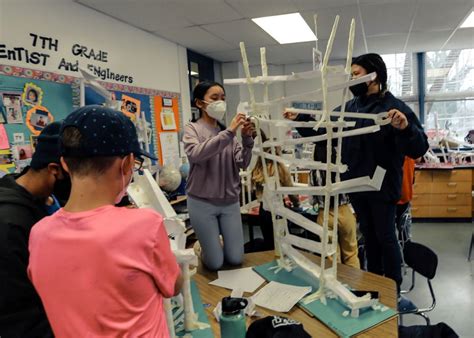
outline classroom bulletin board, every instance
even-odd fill
[[[170,165],[178,168],[181,163],[179,147],[179,140],[178,133],[180,130],[179,102],[178,97],[163,96],[154,96],[154,105],[155,129],[159,136],[156,140],[157,148],[159,152],[160,165]]]
[[[33,153],[37,136],[48,123],[64,119],[71,112],[80,105],[80,78],[19,67],[0,65],[0,175],[7,172],[20,171],[29,164]],[[116,100],[122,101],[121,111],[135,121],[135,114],[143,112],[151,130],[149,151],[158,157],[160,165],[171,164],[177,167],[180,165],[178,133],[181,127],[181,116],[180,94],[178,93],[99,81],[99,83],[114,94]],[[86,85],[85,98],[86,104],[104,104],[104,98]]]
[[[10,172],[19,172],[29,164],[34,151],[37,137],[45,126],[51,122],[65,118],[73,109],[79,98],[79,79],[73,77],[18,67],[0,65],[0,175]]]

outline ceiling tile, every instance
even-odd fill
[[[207,53],[205,54],[217,60],[224,62],[232,62],[236,61],[241,62],[242,60],[241,53],[239,47],[231,50],[216,52]],[[256,47],[250,47],[246,49],[247,57],[250,65],[260,64],[260,48]],[[267,56],[268,58],[268,51]]]
[[[176,1],[167,0],[170,2],[162,8],[174,12],[178,12],[189,21],[196,25],[201,25],[213,23],[224,22],[241,19],[243,19],[243,17],[223,0],[201,0],[197,1],[193,0],[174,0]]]
[[[201,53],[204,53],[216,51],[221,51],[234,48],[232,45],[215,36],[208,32],[197,26],[173,29],[161,29],[158,31],[154,32],[154,34],[187,47]]]
[[[235,11],[239,13],[243,16],[247,18],[253,18],[265,16],[277,15],[297,12],[298,10],[294,3],[288,0],[225,0],[226,3],[232,7]]]
[[[424,31],[451,30],[455,29],[459,25],[461,21],[468,13],[471,9],[474,3],[473,1],[466,0],[459,1],[453,0],[455,1],[445,1],[438,3],[435,5],[426,2],[421,4],[419,9],[417,12],[417,16],[413,28],[414,32]]]
[[[474,48],[474,28],[461,28],[463,29],[458,29],[446,45],[444,49],[459,49],[470,48],[470,49]]]
[[[332,30],[335,18],[338,14],[340,17],[336,38],[337,39],[344,39],[347,41],[350,28],[350,24],[353,17],[356,21],[356,36],[362,33],[360,23],[358,19],[356,6],[350,6],[342,8],[330,8],[322,9],[316,12],[312,11],[303,12],[302,16],[314,32],[314,14],[317,14],[317,19],[318,39],[328,39]]]
[[[217,36],[231,44],[235,47],[239,47],[239,42],[244,41],[247,46],[266,46],[278,43],[252,21],[248,19],[243,20],[240,20],[223,23],[213,24],[201,26],[202,28],[216,36]]]
[[[415,1],[406,3],[402,6],[397,3],[378,5],[360,5],[361,13],[365,31],[367,37],[372,36],[378,36],[394,34],[408,33],[415,9],[416,5]]]
[[[299,11],[315,11],[320,10],[326,8],[335,7],[339,8],[345,6],[357,5],[357,0],[321,0],[317,1],[313,0],[293,0],[296,6]]]
[[[134,2],[120,0],[113,2],[109,1],[85,0],[79,0],[78,3],[79,3],[130,24],[130,25],[149,31],[154,31],[164,26],[170,28],[191,26],[193,24],[182,16],[181,16],[179,12],[171,11],[173,12],[163,10],[163,5],[158,3],[149,3],[138,7]]]
[[[407,51],[414,52],[418,52],[435,50],[439,50],[443,45],[448,38],[451,33],[450,29],[445,31],[433,32],[412,32],[409,39],[407,47]]]
[[[341,17],[331,59],[345,59],[350,21],[353,16],[356,20],[356,34],[354,48],[354,55],[360,55],[366,52],[356,0],[166,0],[72,0],[88,7],[169,40],[221,61],[228,62],[241,60],[238,42],[245,41],[250,63],[258,65],[260,61],[259,46],[266,46],[268,63],[273,64],[311,62],[311,52],[314,42],[285,45],[279,45],[268,35],[252,22],[248,18],[288,13],[299,11],[310,27],[314,29],[313,16],[316,11],[318,15],[318,28],[319,48],[324,52],[335,17],[338,13]],[[403,50],[410,25],[416,2],[412,0],[359,0],[369,51],[384,53],[399,52]],[[414,52],[440,49],[462,19],[472,8],[472,0],[417,0],[419,6],[407,47],[407,51]],[[444,48],[474,48],[474,29],[459,29]]]
[[[403,52],[403,48],[406,42],[407,34],[398,34],[396,35],[392,35],[378,36],[368,37],[367,41],[369,52],[372,52],[380,54],[399,53]]]

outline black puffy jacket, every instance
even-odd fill
[[[0,337],[52,337],[52,332],[40,299],[27,275],[27,270],[29,258],[28,242],[32,226],[48,214],[43,207],[44,202],[36,198],[21,186],[17,184],[15,180],[20,175],[7,175],[0,179]]]
[[[381,199],[391,203],[398,201],[400,197],[403,173],[402,168],[405,155],[414,159],[424,156],[429,147],[426,136],[418,119],[411,109],[403,102],[393,96],[389,91],[383,95],[377,94],[354,98],[346,103],[345,111],[375,114],[388,111],[392,109],[397,109],[406,115],[409,124],[405,130],[401,131],[389,125],[382,126],[379,132],[343,138],[342,153],[342,162],[348,165],[349,170],[340,177],[344,180],[364,176],[372,176],[377,166],[384,168],[386,172],[380,191],[365,192],[350,194],[354,197],[361,197],[373,199]],[[315,160],[325,160],[326,154],[326,141],[316,143]],[[356,121],[355,127],[348,129],[361,128],[373,125],[375,121],[368,119],[345,118],[346,121]],[[308,128],[298,128],[298,132],[305,137],[325,133],[325,129],[316,131]],[[296,119],[300,121],[309,120],[309,116],[301,114]],[[338,142],[333,142],[334,147]]]

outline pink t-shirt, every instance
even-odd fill
[[[150,209],[132,209],[104,206],[90,211],[74,213],[67,212],[61,209],[55,214],[40,221],[32,228],[29,244],[30,257],[28,275],[40,296],[56,337],[169,337],[162,297],[172,297],[175,283],[180,271],[174,255],[170,249],[169,241],[161,215]]]

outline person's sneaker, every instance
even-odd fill
[[[401,295],[398,299],[398,311],[401,312],[405,312],[412,311],[417,309],[417,306],[410,300],[402,296]]]

